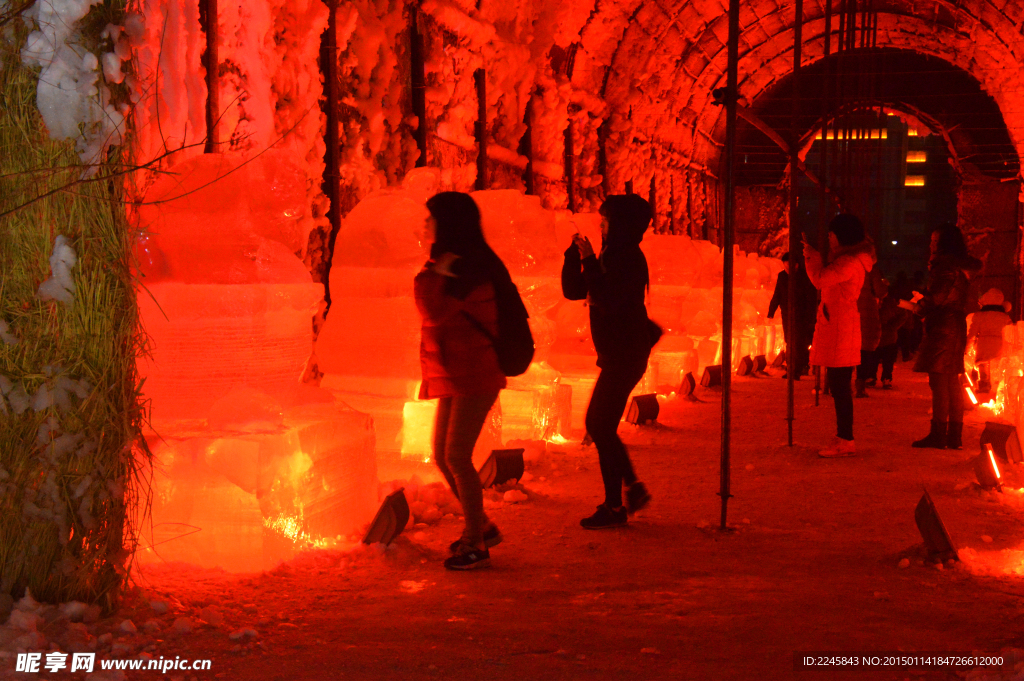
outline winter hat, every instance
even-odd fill
[[[649,203],[637,194],[627,194],[625,195],[611,195],[606,198],[599,211],[608,221],[609,225],[607,243],[621,245],[636,245],[642,241],[644,233],[650,224],[652,217],[652,211]]]
[[[864,240],[865,236],[865,231],[861,220],[852,214],[844,213],[834,217],[829,224],[829,231],[835,233],[838,241],[841,246],[852,246],[857,244]]]
[[[1002,306],[1004,302],[1004,294],[997,288],[991,288],[979,298],[979,304],[984,307],[989,305]]]

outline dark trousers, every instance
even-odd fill
[[[610,366],[602,368],[594,388],[587,410],[585,422],[587,431],[597,447],[601,472],[605,489],[605,502],[613,509],[622,506],[622,486],[633,484],[637,479],[626,448],[617,434],[617,428],[626,406],[629,394],[643,376],[646,369],[646,365],[637,367]]]
[[[877,350],[860,350],[861,362],[856,368],[856,377],[858,381],[864,381],[870,379],[875,379],[878,365]]]
[[[929,383],[932,393],[932,420],[941,423],[963,423],[963,401],[964,397],[958,374],[929,372]]]
[[[827,380],[829,389],[834,401],[837,425],[837,436],[842,439],[853,440],[853,400],[851,383],[854,367],[829,367],[827,373]]]
[[[897,342],[892,344],[880,347],[876,351],[876,361],[881,364],[882,369],[881,376],[881,381],[891,381],[893,377],[893,368],[899,352],[899,346]],[[874,377],[874,371],[871,376]]]
[[[497,393],[483,395],[444,397],[439,399],[433,436],[434,462],[458,498],[463,508],[465,523],[463,538],[476,546],[483,541],[483,531],[490,522],[483,509],[482,491],[479,476],[472,462],[473,449],[488,414],[497,397]]]

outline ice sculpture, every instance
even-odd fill
[[[151,343],[151,356],[140,362],[145,394],[151,401],[153,432],[150,442],[155,455],[152,523],[146,525],[139,556],[143,561],[180,560],[235,570],[255,570],[269,567],[299,546],[321,543],[326,538],[353,534],[372,517],[376,502],[375,435],[372,418],[349,407],[325,391],[299,382],[312,348],[312,317],[324,293],[297,256],[304,244],[305,181],[299,165],[288,153],[271,150],[244,163],[239,156],[205,155],[178,164],[151,187],[139,215],[146,239],[140,246],[140,269],[146,289],[139,294],[140,312]]]

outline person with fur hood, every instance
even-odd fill
[[[585,416],[586,429],[597,449],[605,496],[594,514],[581,520],[581,526],[592,530],[625,526],[627,517],[647,505],[651,498],[645,485],[638,480],[627,451],[617,432],[629,395],[646,371],[651,349],[661,336],[661,329],[648,318],[644,301],[649,282],[648,265],[640,244],[652,218],[650,204],[636,194],[608,196],[601,207],[602,248],[597,255],[586,237],[577,234],[564,254],[561,282],[563,294],[568,300],[588,300],[591,333],[600,370]]]
[[[991,360],[1001,356],[1003,348],[1003,327],[1012,323],[1008,313],[1010,309],[1010,303],[1004,300],[1004,296],[1000,289],[992,288],[979,298],[980,310],[972,315],[968,336],[968,343],[975,343],[975,363],[979,371],[979,392],[989,393],[992,389],[990,365]]]
[[[963,411],[963,393],[959,377],[964,371],[964,357],[967,341],[966,310],[968,299],[969,275],[982,269],[981,261],[969,255],[962,232],[955,224],[944,223],[931,232],[929,270],[930,282],[926,293],[914,311],[923,318],[924,334],[914,368],[915,372],[928,373],[932,397],[932,416],[930,433],[925,437],[912,443],[914,448],[960,449],[962,445]]]
[[[831,446],[820,451],[818,455],[828,458],[853,456],[856,451],[853,432],[853,398],[851,385],[854,368],[861,363],[861,325],[858,302],[867,273],[871,271],[876,261],[874,248],[865,238],[865,230],[860,220],[852,214],[839,214],[829,223],[829,262],[825,263],[820,253],[811,246],[804,236],[803,245],[807,273],[811,281],[821,292],[810,356],[810,365],[828,367],[828,385],[835,404],[837,427],[836,436]]]

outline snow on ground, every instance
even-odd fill
[[[984,416],[970,414],[963,451],[913,450],[908,444],[928,430],[928,392],[925,380],[899,365],[895,388],[855,402],[858,457],[828,461],[815,456],[835,427],[830,400],[814,408],[810,380],[797,383],[796,446],[786,446],[785,382],[776,377],[735,379],[731,531],[719,532],[719,394],[703,391],[700,403],[674,399],[663,406],[659,425],[620,428],[655,501],[624,529],[588,532],[577,525],[601,499],[596,451],[575,445],[550,448],[532,464],[522,484],[488,494],[488,511],[503,530],[505,542],[492,550],[493,568],[470,573],[447,573],[440,564],[461,528],[429,465],[385,463],[380,468],[416,485],[422,513],[435,507],[442,517],[416,523],[388,547],[353,544],[308,552],[266,574],[236,575],[179,565],[151,566],[135,574],[136,585],[116,615],[93,622],[94,615],[49,609],[15,615],[0,631],[0,678],[13,675],[14,653],[28,645],[42,651],[74,645],[108,656],[211,659],[210,672],[168,672],[167,678],[272,680],[313,679],[595,679],[631,677],[643,679],[814,679],[839,678],[831,673],[793,671],[796,651],[980,651],[1005,655],[1003,669],[966,672],[891,670],[852,673],[850,678],[1007,680],[1024,676],[1020,601],[1024,593],[1024,491],[985,492],[975,485],[972,465]],[[927,487],[964,562],[938,566],[926,562],[912,511]],[[150,670],[125,678],[153,678]]]

